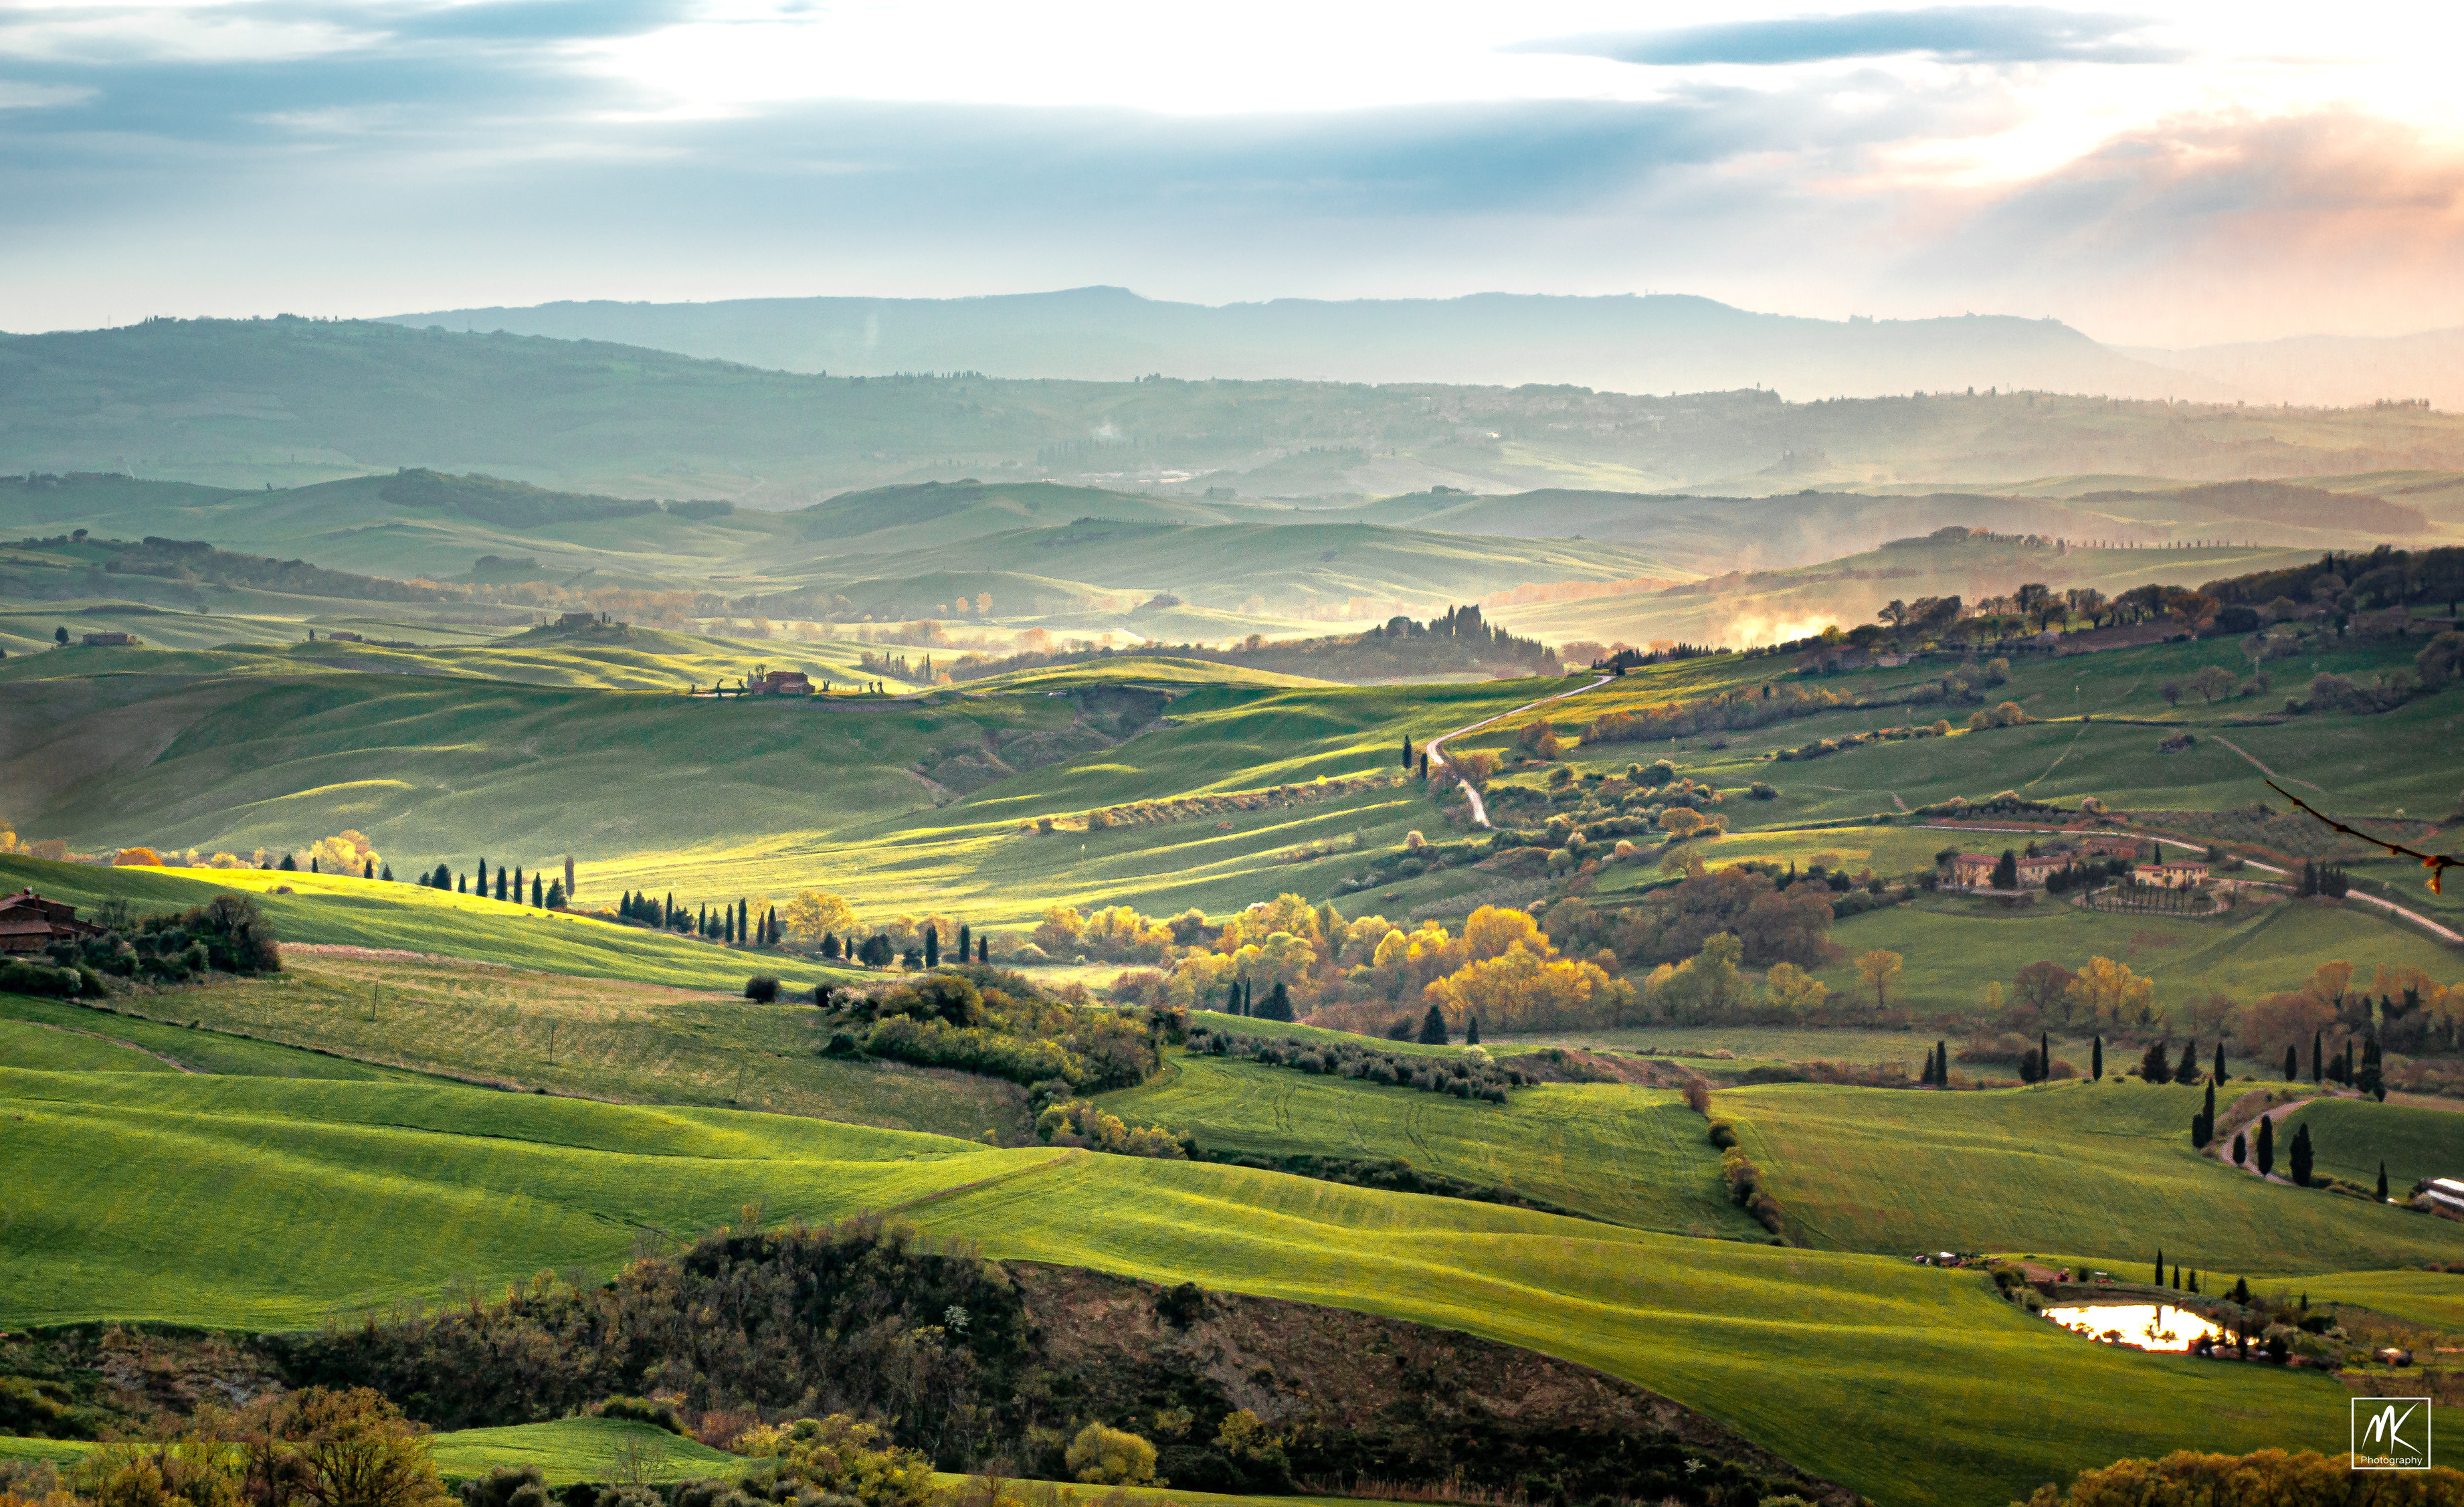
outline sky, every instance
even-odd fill
[[[2112,344],[2168,347],[2314,333],[2385,335],[2464,325],[2464,103],[2452,76],[2464,12],[2453,6],[1958,6],[1899,10],[1531,0],[1513,5],[920,0],[386,0],[345,6],[312,0],[0,0],[0,331],[96,327],[158,315],[366,315],[570,299],[678,300],[812,294],[953,297],[1108,284],[1191,302],[1523,293],[1691,293],[1748,308],[1833,319],[1991,313],[2057,318]]]

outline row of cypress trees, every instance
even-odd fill
[[[491,875],[485,857],[479,858],[474,875],[455,876],[449,863],[440,862],[434,870],[417,876],[416,883],[448,892],[489,896]],[[546,881],[543,872],[533,872],[528,877],[530,906],[561,910],[567,898],[561,880]],[[499,865],[494,875],[494,898],[498,900],[523,904],[524,873],[517,865],[509,869]],[[390,881],[392,875],[388,864],[384,876]]]

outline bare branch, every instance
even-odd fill
[[[2335,831],[2394,854],[2414,859],[2432,872],[2427,883],[2432,895],[2443,895],[2442,883],[2444,872],[2450,868],[2464,867],[2464,860],[2450,854],[2428,853],[2374,836],[2325,815],[2270,780],[2263,782],[2292,804]]]

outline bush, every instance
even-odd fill
[[[1071,1442],[1065,1454],[1065,1463],[1078,1481],[1106,1485],[1143,1485],[1155,1481],[1156,1452],[1153,1444],[1136,1434],[1090,1422]]]
[[[748,979],[744,986],[744,997],[753,1002],[767,1004],[778,1002],[781,991],[781,984],[777,978],[765,976],[755,976]]]
[[[1774,787],[1765,782],[1756,781],[1750,785],[1748,792],[1750,799],[1764,801],[1774,800],[1779,792]]]
[[[76,997],[82,989],[82,980],[78,971],[13,959],[0,966],[0,991],[65,998]]]
[[[671,1405],[636,1397],[617,1396],[606,1399],[593,1409],[600,1417],[646,1423],[679,1435],[687,1435],[689,1431]]]

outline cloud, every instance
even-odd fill
[[[27,109],[51,107],[76,103],[91,98],[97,92],[92,87],[69,84],[47,84],[0,79],[0,109]]]
[[[2035,7],[1992,6],[1872,11],[1712,24],[1661,31],[1599,33],[1516,44],[1506,51],[1601,56],[1635,64],[1676,67],[1713,64],[1777,65],[1913,55],[1950,61],[1998,63],[2074,62],[2141,63],[2178,60],[2180,52],[2128,39],[2149,25],[2144,18]]]

